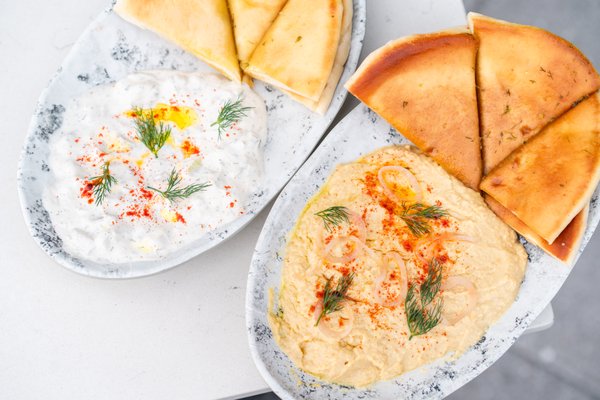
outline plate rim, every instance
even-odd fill
[[[274,200],[310,156],[331,129],[336,117],[346,102],[348,92],[342,85],[342,76],[348,71],[353,71],[357,68],[364,41],[364,37],[366,29],[366,0],[353,0],[354,8],[354,15],[353,20],[359,22],[352,25],[351,44],[354,40],[357,44],[351,47],[331,103],[338,109],[332,113],[318,138],[310,150],[295,167],[291,169],[291,173],[273,193],[268,197],[251,213],[246,214],[218,227],[183,247],[188,249],[182,254],[175,257],[167,256],[161,260],[148,260],[158,264],[154,268],[141,270],[128,267],[128,275],[111,275],[112,266],[119,267],[127,267],[141,261],[115,264],[103,264],[107,271],[100,273],[97,268],[83,268],[77,265],[79,260],[65,251],[57,252],[51,252],[43,245],[43,241],[35,232],[31,215],[26,209],[33,203],[25,191],[27,184],[23,173],[24,167],[28,160],[27,147],[36,130],[39,113],[47,103],[47,99],[57,83],[64,67],[69,64],[80,52],[83,42],[101,22],[112,14],[118,15],[113,10],[114,2],[99,13],[87,26],[79,36],[42,91],[37,99],[23,140],[16,173],[17,177],[17,189],[21,211],[30,236],[42,251],[62,267],[79,275],[106,280],[121,279],[135,279],[158,274],[174,268],[222,244],[237,235],[265,209],[270,202]],[[236,225],[234,229],[229,230],[223,239],[205,245],[193,246],[194,242],[211,233],[217,232],[234,224]],[[145,70],[129,71],[128,74],[144,72]],[[327,118],[325,113],[321,118]],[[172,45],[179,46],[169,41]]]
[[[251,356],[262,377],[279,397],[286,400],[295,398],[270,371],[258,350],[253,332],[257,323],[263,324],[257,313],[268,314],[269,310],[259,310],[255,303],[256,275],[270,267],[264,261],[259,264],[258,258],[264,258],[259,254],[267,250],[264,244],[268,239],[272,241],[281,236],[272,236],[273,221],[287,206],[283,201],[295,179],[300,179],[306,167],[309,173],[322,166],[321,161],[312,165],[311,160],[320,149],[316,149],[311,156],[296,173],[279,194],[266,220],[257,242],[250,266],[246,290],[246,330]],[[485,360],[474,368],[472,375],[464,375],[453,378],[451,387],[447,390],[425,394],[424,397],[436,398],[449,395],[475,378],[500,359],[513,345],[535,319],[558,293],[573,269],[597,228],[600,212],[597,211],[595,221],[589,220],[577,255],[572,265],[567,266],[552,258],[536,246],[526,241],[527,245],[538,249],[545,257],[542,262],[547,261],[569,270],[548,302],[535,312],[528,311],[521,324],[511,330],[502,343],[499,355]],[[402,134],[393,129],[389,123],[369,109],[365,104],[360,103],[337,123],[319,145],[320,148],[332,132],[338,129],[342,129],[341,125],[346,124],[349,116],[363,109],[364,115],[373,115],[374,121],[379,120],[386,124],[389,128],[403,139],[410,143]],[[364,388],[357,388],[367,394],[372,387],[383,382],[393,382],[406,374],[428,368],[435,367],[438,362],[444,361],[444,357],[385,381],[378,381]],[[498,320],[489,326],[482,336],[485,341],[491,329],[499,324],[516,302],[521,294],[521,288],[527,276],[524,276],[516,298]],[[302,371],[318,382],[341,388],[346,386],[323,381],[308,372]],[[530,252],[525,245],[528,256],[526,271],[531,266]],[[595,188],[592,197],[596,197],[600,191],[600,185]],[[478,343],[469,347],[459,358],[463,357],[471,348],[476,347]],[[278,261],[275,268],[281,270],[283,261]],[[523,245],[524,238],[515,232]],[[289,191],[290,196],[295,193],[296,187]],[[277,347],[278,351],[288,358],[287,354]],[[337,160],[333,165],[338,165],[344,161]],[[267,284],[264,290],[269,290],[273,288]],[[267,320],[267,329],[272,333],[271,328]],[[323,183],[319,183],[317,187],[322,188]],[[280,281],[275,289],[279,289]],[[295,368],[299,368],[290,360]],[[326,176],[331,176],[331,171]],[[285,232],[286,238],[289,232]],[[344,126],[344,130],[349,129]]]

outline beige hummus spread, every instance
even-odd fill
[[[318,194],[308,202],[288,240],[283,266],[282,281],[269,318],[276,341],[297,366],[323,380],[353,386],[364,386],[392,378],[442,357],[456,357],[478,341],[484,333],[513,303],[524,275],[527,256],[515,233],[489,210],[478,193],[466,187],[429,158],[406,146],[394,146],[381,149],[354,162],[338,166]],[[432,305],[439,305],[440,317],[426,333],[413,332],[409,327],[405,310],[407,293],[414,288],[417,300],[434,264],[441,272],[441,283],[424,315],[433,319]],[[324,313],[325,297],[343,279],[351,282],[341,301]],[[411,212],[435,205],[445,215],[429,218],[411,217]],[[333,207],[346,211],[340,218],[325,220],[322,212]],[[420,222],[425,230],[415,230],[414,221]]]

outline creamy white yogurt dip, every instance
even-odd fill
[[[262,186],[263,166],[263,147],[266,137],[266,110],[263,100],[249,88],[213,74],[166,71],[154,71],[132,74],[113,84],[98,87],[71,102],[66,109],[62,126],[53,136],[50,143],[49,165],[52,177],[44,192],[43,201],[66,252],[76,257],[102,263],[119,263],[162,258],[201,237],[208,232],[243,215],[252,194]],[[165,144],[155,154],[140,141],[136,123],[140,109],[148,115],[152,112],[156,124],[172,130]],[[174,172],[181,179],[173,189],[182,189],[191,185],[203,185],[203,189],[182,198],[169,199],[159,192],[167,190],[169,178]],[[228,126],[215,123],[224,105],[241,100],[240,107],[247,107],[237,121]],[[95,188],[106,169],[115,181],[100,203]]]

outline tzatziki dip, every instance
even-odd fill
[[[216,74],[169,71],[152,71],[133,74],[111,84],[97,87],[70,102],[65,112],[62,126],[53,136],[50,143],[49,165],[51,178],[44,192],[43,201],[66,252],[77,258],[109,264],[161,259],[200,238],[207,233],[244,215],[252,197],[263,185],[263,149],[267,132],[265,104],[261,98],[247,86],[232,82]]]

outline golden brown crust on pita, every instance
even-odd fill
[[[471,188],[477,189],[481,176],[480,144],[474,69],[475,65],[476,41],[470,33],[463,29],[411,36],[390,42],[370,55],[345,85],[348,90],[386,120],[400,132],[438,162],[449,172]]]
[[[560,234],[552,244],[550,244],[534,232],[525,224],[512,213],[488,195],[484,196],[486,202],[492,211],[507,224],[532,243],[543,249],[547,253],[564,263],[568,265],[572,265],[581,245],[587,224],[587,219],[589,211],[589,204],[584,207],[567,226]]]
[[[277,87],[314,101],[319,101],[332,70],[339,43],[343,12],[342,0],[289,0],[284,7],[252,54],[245,72],[253,77],[264,81]]]
[[[237,82],[241,82],[241,74],[238,62],[230,19],[226,0],[179,0],[175,2],[168,0],[119,0],[113,9],[123,18],[141,27],[155,32],[179,45],[221,72],[230,79]]]
[[[535,27],[515,24],[491,18],[471,12],[469,18],[471,29],[480,42],[477,65],[477,74],[484,170],[487,173],[514,150],[538,133],[550,122],[571,108],[574,103],[597,90],[600,86],[600,79],[593,66],[582,53],[567,41],[545,30]]]
[[[495,168],[482,180],[481,188],[511,212],[532,230],[551,244],[589,200],[600,178],[600,100],[597,93],[582,102],[542,130],[541,132],[515,151]]]

